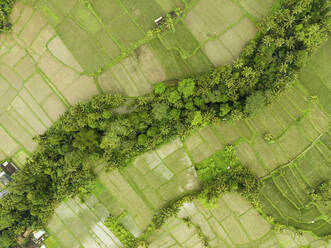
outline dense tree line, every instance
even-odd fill
[[[236,192],[240,194],[253,204],[253,207],[257,201],[258,203],[259,193],[263,184],[262,181],[247,168],[243,166],[237,156],[234,148],[232,145],[228,145],[222,150],[216,153],[209,158],[195,165],[198,176],[202,184],[201,190],[197,196],[201,203],[207,206],[212,206],[218,203],[220,196],[227,192]]]
[[[243,196],[254,205],[258,202],[259,192],[263,184],[263,182],[247,168],[241,164],[233,146],[229,145],[217,152],[210,157],[194,165],[201,183],[201,187],[198,191],[192,192],[180,198],[168,203],[168,204],[156,212],[156,213],[153,217],[152,222],[141,237],[139,241],[143,242],[147,242],[148,237],[163,225],[169,218],[177,216],[184,203],[190,202],[197,200],[206,207],[212,207],[217,206],[219,198],[228,192],[237,192]],[[200,227],[198,230],[198,234],[205,247],[208,247],[208,238],[202,234]],[[184,218],[183,221],[188,221],[188,218]],[[138,246],[133,246],[131,247],[135,248]]]
[[[128,213],[124,212],[120,215],[121,216],[115,217],[110,215],[104,223],[106,227],[110,229],[112,232],[120,241],[126,248],[135,248],[139,247],[140,243],[139,239],[134,237],[124,226],[121,222],[123,218]]]
[[[145,96],[129,99],[120,96],[102,95],[94,97],[88,102],[71,107],[50,129],[36,139],[39,144],[36,150],[21,171],[15,175],[9,187],[10,193],[0,201],[0,247],[8,247],[15,242],[15,237],[25,231],[28,226],[35,229],[45,225],[59,203],[70,196],[86,193],[94,179],[91,167],[94,161],[104,158],[112,169],[124,167],[138,155],[155,148],[177,137],[185,137],[195,129],[207,124],[225,119],[239,119],[249,115],[269,102],[296,78],[298,72],[315,48],[319,46],[328,36],[327,0],[285,0],[278,11],[267,17],[258,25],[259,31],[255,39],[249,42],[238,59],[231,65],[221,66],[195,77],[187,78],[171,84],[160,83],[155,86],[152,93]],[[115,109],[124,104],[130,105],[132,110],[121,114]]]
[[[328,216],[331,216],[331,179],[328,180],[323,182],[313,189],[310,189],[309,192],[311,199],[314,202],[318,202],[322,205],[324,206]]]

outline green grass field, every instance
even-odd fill
[[[243,198],[235,194],[226,194],[220,200],[216,208],[207,209],[198,202],[186,204],[177,218],[170,219],[162,228],[149,237],[150,247],[166,248],[183,247],[203,247],[198,235],[198,225],[212,247],[331,247],[329,243],[314,236],[330,232],[331,226],[330,218],[323,207],[309,201],[307,189],[316,186],[324,179],[331,178],[330,152],[331,76],[330,72],[331,44],[330,40],[314,56],[291,88],[256,117],[236,122],[224,122],[203,128],[182,142],[177,140],[138,158],[124,170],[117,172],[106,172],[100,163],[95,193],[83,203],[76,199],[69,199],[60,206],[46,228],[51,235],[46,242],[47,247],[85,247],[89,248],[108,247],[122,247],[121,243],[103,223],[109,214],[116,216],[126,213],[122,221],[123,226],[136,237],[140,236],[151,221],[153,214],[166,203],[199,188],[200,184],[193,165],[207,158],[227,144],[234,144],[241,162],[259,176],[265,178],[265,185],[260,196],[264,212],[283,224],[288,224],[309,231],[298,237],[292,231],[274,232],[270,224]],[[13,32],[0,34],[0,139],[5,145],[0,147],[0,160],[11,157],[17,165],[21,166],[37,145],[31,138],[45,131],[69,106],[101,93],[117,93],[130,96],[142,95],[150,91],[152,85],[160,81],[180,78],[208,70],[216,66],[229,63],[237,57],[248,40],[254,37],[258,20],[268,13],[274,1],[252,0],[106,0],[47,0],[21,0],[16,3],[11,17]],[[148,30],[155,27],[154,20],[178,7],[184,10],[184,14],[175,26],[175,31],[163,33],[133,49],[138,43],[146,38]],[[187,226],[182,220],[189,217],[196,226]],[[265,142],[265,134],[273,135],[273,142]],[[310,101],[310,96],[318,96],[316,101]]]

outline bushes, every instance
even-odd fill
[[[327,208],[328,214],[331,214],[331,180],[327,180],[329,181],[325,181],[316,187],[315,189],[311,190],[310,195],[312,201],[319,202]]]
[[[4,231],[6,232],[2,232],[0,238],[0,248],[4,248],[11,247],[11,246],[13,243],[13,237],[14,239],[13,235],[11,235],[10,236],[9,231]]]
[[[229,192],[238,192],[254,204],[258,199],[258,194],[262,186],[262,182],[246,168],[242,166],[232,146],[228,146],[222,150],[217,152],[209,158],[199,163],[195,164],[196,171],[201,182],[202,186],[199,191],[193,192],[169,203],[162,208],[158,210],[156,214],[152,217],[152,222],[141,237],[141,240],[147,240],[150,234],[151,234],[162,226],[169,218],[177,216],[182,206],[187,202],[191,202],[197,199],[204,205],[208,207],[213,207],[224,193]],[[192,224],[196,227],[200,238],[205,247],[209,247],[208,238],[204,236],[199,226],[193,224],[188,218],[184,218],[184,221],[188,224]]]
[[[239,58],[231,65],[222,66],[198,76],[185,79],[170,85],[163,83],[156,85],[152,93],[146,96],[128,99],[120,96],[101,95],[93,98],[88,103],[81,103],[69,109],[53,126],[37,139],[39,146],[21,171],[15,175],[9,187],[10,194],[0,201],[0,216],[10,215],[14,219],[1,232],[0,239],[5,239],[9,232],[12,236],[22,233],[27,227],[38,228],[46,224],[49,217],[53,214],[54,210],[64,199],[87,191],[94,178],[92,171],[93,160],[105,159],[111,169],[124,167],[137,156],[173,139],[177,136],[185,137],[197,128],[224,118],[240,119],[250,114],[264,102],[269,102],[271,96],[276,95],[284,89],[286,85],[295,79],[298,71],[315,48],[328,36],[326,10],[326,0],[286,0],[280,10],[265,19],[259,26],[259,32],[254,40],[249,42]],[[243,166],[235,166],[228,176],[219,175],[215,184],[206,184],[204,193],[210,202],[218,193],[229,190],[236,190],[244,194],[253,195],[254,189],[249,187],[256,181]],[[120,114],[117,108],[125,103],[129,109],[127,113]],[[248,183],[241,178],[247,177]]]
[[[216,204],[220,196],[227,192],[237,192],[248,199],[252,203],[258,199],[258,194],[262,186],[262,182],[245,167],[240,162],[232,146],[228,146],[223,150],[217,152],[209,158],[195,165],[197,173],[202,184],[202,189],[198,196],[198,198],[204,205],[209,206]]]
[[[154,231],[159,228],[165,223],[167,219],[177,216],[178,213],[185,202],[190,202],[194,200],[197,196],[198,192],[197,193],[193,193],[180,198],[180,199],[174,201],[169,203],[164,207],[162,208],[153,216],[152,223],[147,229],[147,233],[150,232]]]
[[[126,230],[124,226],[120,222],[122,218],[126,215],[125,211],[124,213],[119,216],[120,217],[109,216],[105,222],[104,221],[105,226],[111,230],[113,234],[117,237],[126,248],[135,248],[139,246],[139,240],[134,237],[130,232]]]
[[[259,112],[266,104],[266,100],[264,94],[260,91],[258,91],[256,92],[248,97],[247,96],[245,108],[245,113],[249,115],[255,114]]]
[[[11,24],[9,22],[9,17],[13,6],[15,2],[15,0],[1,0],[0,3],[0,33],[4,31],[6,31],[10,29],[11,28]]]
[[[211,246],[209,244],[209,240],[207,236],[203,233],[201,227],[198,225],[193,223],[191,219],[189,218],[183,218],[183,220],[189,228],[192,226],[197,230],[198,236],[201,241],[201,242],[203,245],[203,247],[210,248]]]

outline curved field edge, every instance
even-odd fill
[[[270,190],[270,186],[269,177],[265,177],[262,181],[258,182],[256,178],[251,181],[251,175],[239,176],[243,168],[234,152],[234,147],[230,146],[226,146],[223,150],[217,152],[210,157],[200,162],[195,164],[199,179],[202,183],[201,189],[197,192],[190,193],[178,199],[173,200],[157,211],[152,220],[152,224],[147,227],[145,231],[136,238],[132,235],[132,229],[127,230],[125,227],[127,225],[123,219],[128,214],[124,211],[119,217],[110,216],[105,222],[106,226],[117,236],[125,247],[137,247],[141,245],[156,247],[156,242],[159,242],[155,233],[171,219],[177,218],[177,225],[182,226],[181,221],[193,226],[203,233],[199,236],[205,247],[210,247],[208,244],[214,244],[211,247],[217,247],[212,232],[208,230],[207,223],[213,223],[216,221],[210,219],[210,211],[218,216],[227,216],[226,211],[222,210],[219,205],[222,198],[229,199],[229,192],[238,192],[252,204],[255,209],[272,225],[274,231],[278,232],[282,232],[289,229],[295,231],[296,235],[303,236],[302,232],[309,233],[316,237],[316,234],[311,231],[300,229],[295,223],[287,224],[280,224],[285,222],[281,219],[279,220],[271,216],[275,216],[272,212],[268,215],[264,210],[265,205],[262,201],[263,193],[259,196],[258,191],[265,192],[268,188],[267,193],[275,190]],[[197,206],[205,214],[208,220],[201,221],[198,216],[192,217],[191,210],[186,210],[190,204]],[[234,208],[244,212],[248,207],[236,196],[230,206]],[[269,233],[266,224],[255,218],[255,222],[260,224],[265,235]],[[283,168],[279,168],[272,172],[272,177],[276,177],[276,174],[284,174]],[[303,205],[316,205],[312,199],[307,198]],[[233,244],[221,236],[217,237],[228,246]],[[233,178],[245,178],[244,188],[242,182],[233,180]],[[185,240],[185,238],[181,238],[176,234],[171,234],[177,236],[177,240]],[[243,222],[242,224],[247,231],[247,223]],[[233,231],[238,231],[243,232],[240,228],[236,230],[235,226]],[[253,240],[250,244],[251,245],[259,241]],[[245,231],[240,235],[248,236]],[[197,201],[197,198],[202,203],[202,207]],[[167,228],[160,232],[167,233]],[[235,201],[239,206],[234,207]],[[254,235],[251,230],[249,236]],[[225,220],[218,222],[222,224]],[[258,188],[262,186],[262,191]],[[223,202],[222,207],[226,207]],[[210,224],[214,228],[215,224]],[[198,225],[202,225],[203,229]],[[329,230],[326,226],[325,230]],[[169,225],[174,227],[174,224]]]
[[[187,122],[183,125],[187,125],[187,128],[194,129],[198,126],[203,125],[201,124],[206,123],[210,122],[210,118],[215,118],[215,117],[219,118],[218,115],[224,116],[230,112],[228,111],[233,111],[238,119],[238,115],[242,115],[243,113],[248,114],[251,110],[249,108],[244,110],[246,111],[244,112],[243,112],[244,108],[240,110],[245,103],[245,99],[244,97],[243,105],[235,106],[236,105],[232,103],[237,101],[233,100],[228,104],[226,104],[222,103],[222,105],[217,107],[223,107],[215,110],[216,114],[214,113],[206,112],[195,109],[192,111],[188,110],[186,118],[187,118]],[[186,97],[187,98],[189,98],[194,93],[192,92],[196,86],[198,90],[199,88],[199,79],[191,80],[188,79],[183,81],[179,82],[178,93],[176,88],[166,88],[164,84],[159,84],[155,90],[155,96],[154,94],[155,99],[159,97],[159,103],[162,103],[162,101],[167,100],[169,101],[169,105],[175,106],[179,104],[178,94],[184,101]],[[74,140],[72,140],[73,147],[77,148],[77,152],[75,156],[79,155],[83,155],[82,152],[88,152],[93,153],[95,159],[96,158],[98,157],[98,147],[97,150],[92,150],[96,148],[94,147],[93,146],[97,138],[98,134],[90,129],[86,130],[86,129],[77,133],[77,131],[75,130],[71,130],[72,126],[67,125],[66,128],[68,128],[67,131],[72,131]],[[60,143],[64,141],[63,139],[61,142],[61,137],[57,136],[56,131],[60,131],[60,130],[56,128],[59,128],[59,123],[58,123],[53,126],[54,127],[43,136],[40,137],[40,144],[44,144],[39,147],[40,148],[39,153],[39,157],[41,155],[40,151],[45,152],[49,152],[51,151],[47,149],[54,148],[59,149],[59,154],[60,154],[66,151],[62,149],[68,149],[68,147],[63,147],[58,144],[56,144],[59,140],[58,141],[59,137],[60,139]],[[147,136],[148,134],[141,133],[141,131],[139,135],[134,138],[137,142],[138,146],[134,154],[129,154],[132,156],[128,158],[131,159],[137,154],[142,152],[142,151],[150,149],[145,143],[146,141],[148,142]],[[110,110],[113,107],[118,105],[121,101],[120,97],[111,97],[107,99],[107,97],[103,97],[102,101],[101,99],[102,104],[106,105]],[[63,172],[61,166],[61,168],[57,167],[55,171],[53,173],[51,168],[45,170],[41,173],[45,173],[46,178],[52,178],[53,176],[53,179],[61,177]],[[144,105],[147,109],[151,110],[150,106],[147,105],[152,103],[147,101],[150,99],[146,98],[138,98],[137,104],[138,104],[138,110],[142,110],[140,108],[144,109]],[[159,105],[155,108],[155,114],[154,119],[159,120],[161,114],[162,120],[162,114],[164,114],[164,109],[167,109],[163,106]],[[92,127],[99,124],[95,122],[95,116],[94,116],[90,114],[89,118],[91,119],[87,120],[84,121],[88,121],[82,126],[87,125],[90,127]],[[10,198],[13,199],[13,197],[19,197],[16,200],[20,198],[22,199],[23,198],[19,196],[18,192],[15,193],[15,184],[11,184],[13,185],[11,190],[12,194],[7,198],[6,199]],[[102,111],[101,115],[104,116],[101,118],[109,119],[109,118],[113,117],[111,111]],[[51,135],[56,139],[50,140],[46,140],[44,139],[46,136],[55,131],[55,136]],[[74,191],[78,192],[79,191],[81,190],[82,182],[78,182]],[[38,199],[38,197],[40,202],[41,198],[35,195],[34,196],[30,194],[29,199],[34,201]],[[70,110],[73,111],[78,110],[84,112],[84,104],[80,104],[80,110],[78,107],[74,109]],[[76,164],[80,170],[82,165],[85,170],[86,173],[89,169],[87,165],[77,164]],[[37,170],[37,168],[33,168],[33,166],[29,167],[30,166],[25,166],[22,171],[27,170]],[[165,92],[169,93],[169,99],[163,99],[162,97],[162,93],[163,93]],[[68,188],[64,189],[65,190],[64,192],[61,188],[56,188],[61,191],[65,194],[68,189],[71,194],[72,192],[72,188]],[[94,103],[95,104],[98,104],[98,100],[95,100],[98,98],[94,98],[90,103],[92,107]],[[258,95],[261,93],[253,95],[260,100],[257,104],[261,104],[261,95]],[[64,158],[71,162],[73,162],[74,157],[67,156]],[[37,158],[35,154],[32,158],[33,159],[28,162],[31,166],[34,162],[33,160]],[[128,161],[124,161],[118,160],[117,163],[117,166],[125,163],[122,162],[126,162]],[[28,211],[33,214],[32,215],[36,214],[36,209],[32,209]],[[112,147],[114,144],[108,142],[103,145],[108,146]],[[91,176],[82,174],[80,175],[74,175],[76,176],[80,176],[86,180],[86,176]],[[20,210],[26,213],[26,210],[24,210],[24,206],[18,206]],[[29,219],[28,218],[24,220],[20,223],[29,223]],[[48,210],[44,211],[44,215],[42,219],[46,217],[48,215],[47,211]],[[181,135],[185,136],[187,131],[183,129]],[[16,178],[16,179],[20,177],[22,178],[24,176],[21,172]],[[55,142],[53,143],[48,143],[49,147],[45,146],[44,147],[42,146],[48,142]],[[59,161],[57,157],[52,157],[54,158],[56,162],[60,162]],[[243,97],[248,96],[247,92],[244,92]],[[318,40],[322,37],[314,37],[313,40],[316,38],[319,43],[319,41]],[[63,186],[67,184],[67,179],[65,179]],[[110,131],[109,136],[112,140],[112,134]],[[43,182],[38,181],[34,183],[45,183],[45,181]],[[38,221],[41,221],[41,218],[34,223],[38,224]],[[52,204],[56,204],[57,201],[58,203],[58,198],[54,203]],[[310,44],[311,46],[315,46],[317,44]],[[81,148],[84,143],[86,147]],[[231,95],[226,97],[235,97],[230,94]],[[168,140],[171,136],[164,140],[162,141]],[[234,112],[232,108],[230,107],[234,107],[235,111]],[[162,106],[161,110],[157,108]],[[265,47],[268,47],[268,45],[264,44]],[[33,186],[37,186],[35,185],[31,185],[30,183],[30,187]],[[33,171],[35,172],[31,174],[37,173],[37,171]],[[11,205],[10,202],[5,202],[10,204],[7,205]],[[299,28],[299,32],[300,34],[300,30],[302,27]],[[137,114],[137,111],[132,112]],[[65,116],[62,120],[62,121],[65,120]],[[65,125],[64,121],[61,123]],[[62,194],[61,199],[63,199],[63,195]],[[210,103],[209,99],[206,100]],[[188,109],[190,109],[189,105],[188,104]],[[309,39],[313,39],[310,36]],[[224,102],[224,100],[221,100],[221,102]],[[127,114],[128,117],[131,114]],[[135,116],[132,113],[131,116]],[[119,131],[123,133],[123,130]],[[153,133],[153,130],[149,131]],[[118,135],[120,133],[114,133]],[[80,153],[79,150],[83,150]],[[65,163],[65,160],[61,161]],[[36,208],[39,205],[35,205]],[[255,98],[251,101],[256,100]],[[264,42],[262,43],[266,42],[268,41],[262,41]],[[257,63],[258,63],[262,61],[258,61]],[[283,70],[285,70],[286,71],[287,70],[283,68]],[[222,71],[224,69],[221,69],[221,73]],[[264,99],[263,101],[262,99],[262,105],[263,103]],[[55,196],[56,198],[60,196]],[[37,213],[39,214],[37,215],[41,214],[43,213]],[[107,154],[108,157],[110,155],[108,154]],[[111,162],[116,162],[116,160],[114,161]],[[266,52],[264,51],[262,50],[262,52]],[[236,65],[239,66],[240,69],[240,65]],[[240,77],[240,73],[238,76]],[[215,82],[216,84],[217,86],[217,82]],[[240,102],[236,103],[240,104]],[[196,103],[194,104],[198,104],[200,103]],[[97,109],[93,109],[94,111]],[[140,117],[144,118],[143,116]],[[110,154],[112,157],[113,155]],[[46,162],[49,163],[50,161]],[[38,174],[41,176],[43,175]],[[97,101],[95,102],[92,101]],[[67,116],[68,118],[68,113]],[[102,131],[102,126],[101,129]],[[72,186],[71,184],[70,187]],[[42,199],[45,200],[47,199]]]
[[[303,232],[312,234],[316,237],[315,231],[318,235],[324,235],[323,232],[329,230],[328,215],[322,205],[315,202],[309,195],[309,191],[317,186],[322,182],[329,179],[329,172],[328,168],[330,163],[327,158],[327,150],[322,152],[322,156],[319,156],[319,151],[326,143],[320,142],[328,139],[328,126],[329,120],[325,118],[324,113],[321,111],[318,115],[324,116],[323,124],[319,123],[314,120],[317,116],[316,110],[317,106],[310,95],[301,91],[298,87],[303,86],[296,82],[294,87],[286,92],[281,101],[275,104],[287,104],[290,115],[294,115],[297,110],[296,116],[297,120],[290,123],[288,127],[278,135],[272,138],[268,137],[265,142],[266,150],[261,152],[267,152],[266,156],[271,157],[276,156],[267,150],[278,145],[281,140],[295,129],[301,130],[299,136],[304,137],[312,143],[304,142],[307,147],[298,146],[302,149],[293,159],[293,155],[289,156],[290,160],[284,164],[275,168],[270,164],[269,173],[261,177],[266,184],[262,189],[260,197],[261,202],[252,201],[255,207],[273,226],[274,230],[278,232],[290,229],[294,231],[301,236]],[[249,142],[254,150],[254,139],[256,140],[265,134],[263,131],[259,133],[259,126],[256,132],[257,136],[250,141],[244,136],[239,138],[235,141],[226,140],[217,141],[213,138],[210,142],[210,137],[205,135],[211,132],[211,128],[207,127],[199,131],[201,136],[209,141],[203,146],[213,147],[219,150],[219,142],[224,143],[230,142],[238,146],[240,153],[242,153],[242,144]],[[161,216],[165,213],[168,218],[173,217],[177,212],[181,211],[183,204],[197,199],[191,196],[186,196],[158,211],[162,213],[152,217],[155,222],[162,220]],[[147,228],[148,231],[140,236],[138,240],[134,240],[135,244],[147,238],[150,234],[151,230],[155,230],[155,223],[152,226]],[[109,226],[112,231],[117,230],[115,224],[120,225],[121,216],[117,219],[111,216],[112,222]],[[309,169],[301,162],[304,160],[310,160],[313,156],[315,159],[315,165],[311,164]],[[320,130],[320,132],[305,134],[306,127],[308,123],[315,123],[309,127],[313,130]],[[216,161],[223,166],[229,166],[231,163],[223,158]],[[302,223],[294,218],[299,215],[305,216]],[[214,163],[209,162],[209,170],[212,171],[216,168]],[[287,103],[286,99],[291,98],[295,108]],[[270,202],[274,202],[275,209],[268,209]],[[188,144],[197,142],[192,140],[195,135],[187,140]],[[261,113],[258,115],[266,119],[271,118]],[[327,51],[324,44],[322,51],[318,52],[319,54]],[[266,203],[265,194],[271,195]],[[218,151],[212,158],[208,158],[207,161],[217,157]],[[303,115],[298,115],[298,109],[301,109]],[[277,201],[279,196],[284,197],[281,201]],[[203,181],[203,177],[201,177],[198,169],[199,179]],[[258,173],[259,167],[252,168]],[[322,168],[317,168],[319,164],[323,164]],[[273,114],[281,114],[279,110]],[[260,144],[256,149],[260,152]],[[265,112],[271,111],[270,106]],[[270,122],[270,126],[277,123]],[[125,245],[127,240],[122,239]],[[285,152],[284,154],[277,156],[286,156]],[[218,133],[213,132],[216,137]],[[300,139],[296,141],[303,143]],[[281,215],[286,214],[279,217],[279,210]],[[131,237],[129,231],[127,236]],[[318,85],[320,82],[313,82]],[[303,70],[308,70],[308,66]],[[260,122],[255,122],[257,126]],[[223,132],[219,132],[221,137]],[[213,177],[213,182],[217,179]],[[216,194],[221,196],[224,194]],[[247,196],[250,194],[242,194]],[[299,212],[303,210],[303,214]]]

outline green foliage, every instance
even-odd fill
[[[163,94],[166,88],[166,85],[162,82],[159,83],[154,86],[154,90],[155,94],[156,94],[160,95]]]
[[[3,31],[7,31],[10,29],[11,25],[9,22],[9,17],[12,10],[12,8],[15,2],[15,0],[1,0],[0,3],[0,33]]]
[[[14,217],[8,214],[4,215],[3,213],[0,217],[0,231],[7,228],[11,226],[15,220]]]
[[[315,194],[319,195],[319,199],[322,201],[331,201],[331,180],[327,180],[329,181],[324,182],[317,187],[315,191]]]
[[[1,232],[0,237],[0,248],[5,248],[12,247],[13,243],[14,243],[13,240],[14,239],[13,235],[10,235],[8,231],[4,231],[6,232]]]
[[[144,234],[145,237],[161,227],[169,218],[177,216],[177,215],[184,203],[191,202],[197,198],[202,204],[208,207],[212,207],[223,194],[227,192],[237,192],[241,194],[249,200],[255,205],[254,201],[257,201],[258,197],[258,193],[262,185],[261,181],[246,168],[242,166],[232,146],[228,146],[216,153],[209,158],[199,163],[195,164],[195,166],[199,179],[202,184],[202,188],[198,191],[189,194],[169,203],[159,210],[157,212],[153,217],[151,226],[150,224]],[[200,227],[194,224],[187,218],[183,220],[189,225],[193,224],[197,228],[199,236],[205,247],[209,247],[208,239],[202,232]]]
[[[218,121],[225,115],[232,119],[239,119],[254,113],[268,102],[270,96],[276,95],[283,91],[287,84],[293,81],[304,62],[314,50],[328,36],[326,8],[327,0],[286,0],[279,9],[259,24],[259,32],[254,40],[249,42],[238,60],[232,65],[221,66],[211,71],[167,85],[163,83],[157,84],[151,94],[129,100],[117,95],[100,95],[85,103],[80,103],[71,108],[42,135],[36,138],[38,147],[26,164],[14,177],[8,188],[10,193],[0,201],[0,216],[13,216],[0,232],[2,238],[7,233],[19,235],[28,227],[35,229],[44,226],[60,202],[72,196],[89,192],[95,177],[92,172],[93,161],[104,159],[112,169],[124,167],[138,155],[153,149],[179,136],[184,137],[197,128],[210,123]],[[209,203],[225,192],[236,191],[253,200],[260,186],[259,181],[244,167],[233,158],[233,150],[229,149],[222,154],[222,161],[216,157],[209,161],[211,170],[202,164],[197,166],[201,177],[204,178],[203,189],[199,197]],[[153,226],[157,227],[164,222],[166,217],[175,213],[183,202],[174,204],[174,209],[168,208],[158,214],[159,218],[153,219]],[[1,1],[1,7],[6,13],[12,1]],[[121,115],[116,109],[125,103],[129,110]],[[223,161],[230,164],[232,168],[225,171]]]
[[[183,94],[184,97],[186,98],[192,96],[194,93],[195,87],[195,83],[193,79],[184,79],[178,83],[178,91]]]
[[[314,95],[310,96],[308,100],[311,102],[316,102],[318,99],[318,97]]]
[[[195,168],[197,172],[199,178],[202,183],[207,184],[212,183],[212,182],[218,175],[222,173],[226,173],[228,170],[237,166],[240,164],[239,160],[237,159],[235,155],[235,151],[232,146],[226,146],[225,149],[219,151],[214,154],[209,158],[199,163],[195,164]]]
[[[317,202],[322,204],[328,212],[329,216],[331,213],[331,179],[329,180],[324,182],[320,184],[314,189],[310,191],[310,196],[312,201]]]
[[[198,225],[193,223],[191,219],[187,217],[188,218],[183,218],[183,220],[186,224],[189,227],[193,226],[197,229],[198,235],[198,236],[200,239],[204,247],[208,248],[212,247],[209,244],[209,240],[207,236],[203,233],[201,227]]]
[[[199,196],[199,200],[206,206],[212,206],[216,203],[220,196],[227,192],[238,192],[252,202],[258,198],[259,191],[262,186],[262,182],[245,167],[240,162],[233,147],[234,146],[227,146],[222,151],[217,152],[209,158],[195,165],[198,176],[202,184],[202,190]]]
[[[121,222],[121,220],[126,214],[124,211],[119,217],[109,216],[105,222],[104,223],[107,228],[117,237],[126,248],[135,248],[139,246],[139,240],[134,237],[129,231],[127,231]]]
[[[98,135],[96,131],[92,129],[84,129],[80,131],[77,133],[73,135],[74,139],[72,143],[73,147],[77,148],[82,151],[91,152],[95,151],[99,144],[100,135]]]
[[[202,124],[203,120],[202,116],[200,111],[195,111],[193,117],[193,119],[191,123],[192,123],[192,126],[196,126]]]
[[[138,137],[138,144],[142,146],[144,146],[147,142],[147,136],[144,134],[140,134]]]
[[[266,102],[265,96],[264,96],[262,92],[258,91],[251,95],[246,99],[245,112],[249,115],[255,114],[259,112],[265,106]]]
[[[267,143],[271,144],[275,142],[274,139],[275,139],[273,135],[269,133],[265,133],[264,135],[264,139]]]
[[[231,110],[231,108],[228,103],[224,104],[220,104],[220,111],[219,115],[222,117],[226,116]]]
[[[192,193],[172,202],[168,203],[165,207],[162,208],[153,216],[152,223],[147,229],[147,232],[152,232],[161,227],[166,221],[168,219],[177,215],[184,203],[193,201],[197,196],[198,193]]]
[[[173,89],[175,90],[171,90],[167,95],[167,99],[171,104],[176,105],[178,104],[181,99],[181,96],[177,89]]]
[[[166,118],[168,113],[169,107],[166,103],[158,103],[154,104],[152,111],[153,117],[157,120],[161,120]]]

